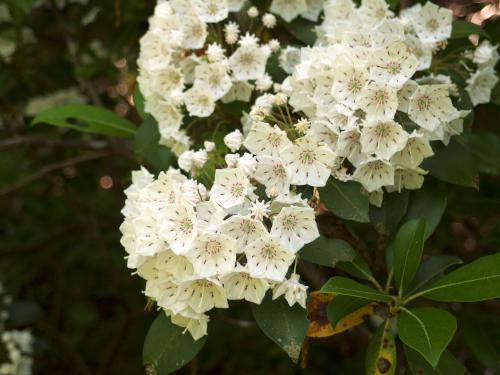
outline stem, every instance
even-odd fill
[[[421,291],[423,292],[420,292],[410,296],[403,300],[402,304],[405,305],[414,300],[418,298],[424,294],[425,292],[426,291]]]
[[[369,280],[379,291],[384,292],[384,290],[381,285],[374,277],[370,277]]]
[[[389,291],[394,274],[394,270],[392,267],[391,269],[387,279],[384,290],[387,292],[389,292]]]

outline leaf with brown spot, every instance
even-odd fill
[[[335,328],[332,327],[328,318],[327,308],[330,303],[335,297],[335,295],[330,293],[313,292],[310,293],[307,305],[307,317],[310,322],[307,333],[307,336],[316,338],[327,337],[340,333],[364,322],[367,316],[372,315],[376,310],[378,306],[376,303],[370,303],[355,311],[347,315],[338,322]]]
[[[395,341],[390,329],[390,321],[386,320],[383,324],[380,325],[371,340],[368,346],[365,363],[366,375],[393,375],[396,369],[397,355]]]

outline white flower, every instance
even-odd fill
[[[180,154],[177,161],[179,168],[187,172],[190,172],[192,168],[193,164],[194,151],[190,150],[187,150]]]
[[[240,130],[237,129],[227,134],[224,138],[224,142],[229,149],[233,152],[239,150],[243,142],[243,136]]]
[[[155,263],[155,267],[158,271],[170,274],[173,279],[179,283],[185,281],[193,276],[194,270],[191,262],[185,257],[181,255],[176,255],[173,251],[168,250],[160,253],[156,256]]]
[[[273,85],[272,77],[267,73],[265,73],[262,77],[256,80],[255,85],[257,91],[264,92],[269,90]]]
[[[163,210],[160,223],[160,231],[161,237],[168,243],[174,253],[179,254],[185,253],[190,247],[197,234],[197,224],[196,215],[192,207],[184,204],[167,204]]]
[[[402,42],[395,42],[383,48],[375,50],[372,55],[370,74],[371,79],[380,83],[384,83],[397,88],[402,87],[405,82],[413,76],[417,69],[418,65],[418,60],[409,50],[406,44]]]
[[[457,111],[454,107],[449,96],[449,90],[447,84],[440,84],[436,85],[432,85],[418,86],[410,99],[408,107],[408,115],[410,119],[423,128],[433,132],[441,123],[449,121],[453,118]]]
[[[419,166],[425,158],[432,156],[434,154],[428,139],[422,134],[415,131],[409,136],[406,146],[392,157],[391,162],[395,165],[411,169],[413,169]]]
[[[353,165],[358,166],[360,162],[364,161],[364,156],[361,151],[361,147],[360,138],[361,134],[358,125],[352,125],[341,132],[338,139],[336,152],[337,152],[339,156],[346,157]]]
[[[276,125],[272,128],[269,124],[262,122],[254,122],[247,136],[244,141],[244,146],[255,155],[260,156],[269,156],[274,158],[279,157],[281,151],[287,146],[291,144],[285,132]]]
[[[390,192],[395,191],[399,192],[404,189],[413,190],[419,189],[423,186],[424,179],[423,174],[424,176],[427,172],[419,168],[413,169],[409,169],[399,168],[395,171],[394,186],[386,186],[386,190]]]
[[[185,255],[191,262],[197,275],[201,277],[209,277],[227,273],[232,271],[235,266],[237,249],[236,244],[236,240],[223,234],[218,234],[206,232],[204,233],[199,233],[190,250]]]
[[[269,288],[269,283],[264,279],[251,277],[248,271],[245,267],[238,265],[233,272],[221,277],[228,300],[246,300],[258,304],[262,302],[266,292]]]
[[[217,280],[212,278],[206,279],[198,279],[190,280],[182,283],[179,288],[180,289],[179,293],[178,300],[185,303],[197,313],[203,313],[215,307],[220,308],[228,308],[228,304],[226,294],[222,285]]]
[[[272,52],[275,53],[279,51],[281,47],[280,42],[276,39],[271,39],[268,43],[268,45]],[[275,83],[275,86],[280,84]],[[277,92],[280,90],[274,90]]]
[[[215,179],[210,194],[211,199],[224,208],[228,209],[234,207],[243,203],[247,194],[249,186],[249,181],[244,172],[240,169],[236,168],[230,169],[217,169],[215,173]]]
[[[293,263],[295,256],[280,245],[280,243],[276,240],[271,238],[269,235],[265,235],[253,242],[245,248],[245,252],[247,259],[247,267],[251,277],[262,278],[266,278],[275,281],[282,281],[287,273],[289,266]]]
[[[418,13],[411,15],[412,24],[419,38],[425,42],[439,42],[448,39],[451,35],[453,15],[452,11],[446,8],[440,7],[431,2],[427,2]]]
[[[208,141],[204,141],[204,147],[207,152],[211,152],[214,151],[216,146],[214,142]]]
[[[262,236],[267,234],[267,231],[262,222],[245,216],[238,215],[234,215],[224,221],[220,228],[220,232],[236,240],[237,242],[237,248],[242,250],[249,244]]]
[[[397,94],[398,100],[399,101],[398,106],[398,111],[401,111],[406,113],[408,112],[408,108],[411,97],[414,93],[418,86],[417,82],[413,80],[408,80],[400,89]]]
[[[364,123],[361,133],[360,141],[362,148],[362,152],[369,154],[374,154],[384,159],[389,159],[397,152],[401,150],[405,147],[408,137],[408,135],[401,125],[394,121],[388,120],[389,121],[368,122]]]
[[[273,29],[276,25],[277,21],[275,16],[273,14],[269,13],[265,13],[262,18],[262,22],[265,27],[269,29]]]
[[[210,64],[202,64],[197,66],[195,70],[195,86],[199,85],[208,88],[211,92],[213,100],[221,99],[231,89],[232,83],[231,79],[227,72],[227,68],[225,64],[221,63],[212,63]]]
[[[226,60],[225,49],[221,47],[221,45],[217,43],[212,43],[208,45],[206,52],[207,57],[209,62],[212,63],[225,63]]]
[[[188,111],[191,116],[203,117],[207,117],[211,115],[215,108],[215,99],[210,88],[204,85],[196,85],[191,88],[184,93],[184,101]]]
[[[245,102],[249,102],[253,91],[254,87],[253,85],[246,81],[239,81],[237,82],[233,82],[231,89],[226,95],[226,96],[222,98],[222,102],[227,103],[237,100]]]
[[[307,10],[301,14],[302,17],[313,22],[317,22],[320,14],[322,12],[324,3],[325,3],[325,0],[306,0],[307,6]]]
[[[264,218],[269,216],[270,210],[270,206],[269,202],[261,201],[257,200],[254,202],[252,202],[250,209],[249,209],[251,217],[252,217],[256,220],[261,221],[263,221]]]
[[[192,336],[194,340],[197,340],[206,335],[207,335],[207,329],[209,318],[206,314],[199,314],[195,317],[191,317],[185,316],[181,314],[174,314],[170,317],[173,324],[186,328]]]
[[[251,18],[255,18],[259,15],[259,11],[258,10],[255,6],[251,6],[247,11],[247,15]]]
[[[182,36],[183,34],[182,46],[187,49],[199,49],[203,47],[205,43],[206,39],[208,35],[206,23],[200,19],[197,15],[191,15],[182,17]]]
[[[215,23],[223,20],[227,18],[229,10],[227,0],[190,0],[192,4],[196,9],[200,18],[204,21],[208,23]]]
[[[239,26],[237,23],[230,21],[225,25],[224,30],[225,40],[227,44],[231,45],[235,44],[238,40],[240,31]]]
[[[484,40],[474,51],[473,58],[473,62],[477,64],[480,68],[491,67],[495,67],[499,59],[499,54],[497,50],[498,46],[499,45],[493,46],[488,40]]]
[[[359,107],[365,111],[367,116],[367,120],[371,121],[392,119],[394,116],[398,106],[397,93],[395,89],[389,86],[374,82],[370,82],[364,91],[358,102]]]
[[[307,5],[306,0],[273,0],[270,8],[270,12],[277,14],[287,22],[290,22],[297,17],[302,13],[307,11]]]
[[[229,168],[236,168],[239,160],[240,156],[239,154],[234,154],[228,153],[230,154],[226,154],[224,158],[226,163]]]
[[[280,52],[279,61],[280,66],[286,73],[291,74],[294,72],[294,68],[300,63],[301,59],[301,49],[292,46],[288,46]]]
[[[387,161],[382,159],[374,159],[373,158],[361,163],[359,167],[354,171],[353,177],[356,181],[360,182],[369,193],[379,189],[384,186],[389,186],[394,184],[394,167]]]
[[[272,237],[278,239],[283,247],[294,253],[298,252],[304,245],[313,241],[320,236],[316,224],[314,210],[309,207],[304,207],[290,206],[282,209],[278,215],[274,218],[271,231],[270,233]]]
[[[204,166],[208,159],[207,151],[203,149],[201,149],[193,153],[192,160],[193,165],[195,168],[200,169]]]
[[[334,164],[336,160],[336,154],[327,146],[323,143],[319,143],[313,136],[305,136],[298,139],[292,144],[283,149],[280,154],[291,184],[298,185],[325,186]]]
[[[240,40],[240,45],[236,51],[230,56],[229,61],[230,67],[233,73],[234,80],[238,81],[255,80],[260,78],[264,75],[267,61],[270,54],[270,51],[266,48],[255,43],[244,44]]]
[[[199,232],[217,232],[224,221],[225,213],[223,209],[217,204],[211,201],[205,201],[197,204],[196,208],[198,228]]]
[[[285,168],[280,158],[275,158],[267,156],[259,156],[256,170],[254,176],[255,179],[266,186],[266,194],[271,197],[277,194],[288,192],[290,185],[288,176]],[[274,195],[270,193],[274,191]]]
[[[307,292],[308,287],[300,283],[298,274],[294,273],[290,276],[290,279],[284,281],[276,285],[273,289],[273,294],[272,298],[273,300],[285,294],[285,298],[289,305],[292,306],[297,303],[304,308],[306,308],[306,304]]]
[[[134,245],[135,243],[135,253],[145,256],[151,256],[166,249],[165,244],[158,234],[158,224],[154,217],[150,214],[148,214],[135,218],[132,222],[135,238]]]
[[[334,72],[334,78],[331,93],[336,100],[343,104],[352,108],[358,108],[358,102],[367,84],[369,76],[369,73],[364,64],[357,64],[344,62],[337,66]]]
[[[493,67],[491,66],[486,68],[478,69],[467,81],[466,91],[469,93],[472,102],[474,106],[479,104],[488,103],[491,98],[491,91],[496,85],[498,81],[498,77]]]
[[[361,0],[361,7],[358,9],[361,13],[362,17],[366,18],[370,22],[379,23],[383,21],[388,17],[392,15],[392,13],[389,9],[389,4],[384,0]]]
[[[249,178],[253,177],[254,174],[257,166],[257,161],[255,158],[255,156],[249,153],[245,153],[240,157],[238,158],[236,163],[236,167],[242,169]]]
[[[231,12],[239,12],[242,8],[246,1],[247,0],[228,0],[228,5],[230,13]]]
[[[417,71],[425,70],[430,68],[432,61],[434,47],[432,43],[426,43],[422,42],[419,38],[413,35],[407,35],[405,41],[405,42],[412,53],[418,60],[418,64]]]

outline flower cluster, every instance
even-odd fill
[[[170,147],[178,154],[189,147],[190,141],[185,129],[181,129],[185,118],[189,118],[191,122],[214,115],[217,101],[228,103],[237,100],[248,103],[255,88],[262,92],[270,89],[273,83],[266,71],[266,64],[272,53],[279,51],[279,42],[272,40],[265,44],[261,43],[258,37],[248,32],[243,35],[240,25],[228,19],[230,12],[240,12],[245,4],[245,0],[172,0],[159,3],[155,9],[155,15],[149,20],[150,28],[141,40],[138,81],[145,100],[145,108],[158,122],[162,138],[160,142]],[[276,16],[266,12],[261,18],[262,27],[272,29],[276,24]],[[252,22],[260,14],[256,7],[250,7],[244,15]]]
[[[0,282],[0,338],[0,342],[5,351],[7,361],[3,363],[0,362],[0,375],[31,375],[33,362],[32,356],[33,354],[33,336],[29,330],[7,330],[5,325],[9,316],[7,308],[12,304],[12,298],[6,294],[2,285]],[[0,359],[3,359],[2,354],[3,350],[0,349]]]
[[[433,74],[430,70],[434,55],[444,49],[451,34],[452,12],[428,2],[423,6],[418,4],[395,17],[384,0],[364,0],[358,9],[351,0],[334,0],[326,3],[324,21],[318,29],[319,39],[316,46],[303,48],[290,76],[281,85],[283,92],[290,96],[288,101],[294,112],[305,115],[308,126],[304,128],[304,121],[284,121],[289,128],[294,124],[302,136],[294,141],[293,152],[282,152],[288,164],[287,171],[294,174],[291,178],[293,183],[320,186],[326,185],[330,169],[335,177],[343,181],[352,180],[360,182],[371,197],[374,204],[380,203],[384,187],[389,191],[421,188],[426,171],[420,168],[422,160],[434,154],[429,141],[439,140],[447,144],[451,136],[462,133],[464,117],[470,112],[457,109],[460,99],[457,87],[446,74]],[[493,67],[499,57],[494,47],[484,41],[473,53],[475,63],[484,62],[484,67],[470,77],[468,89],[474,104],[488,101],[495,81]],[[276,119],[267,115],[273,111],[267,98],[263,104],[257,102],[252,112],[254,122],[263,119],[270,124],[277,123]],[[323,169],[314,164],[306,168],[311,156],[303,151],[308,147],[321,151]],[[309,174],[308,178],[294,176],[300,174]],[[263,127],[259,124],[253,124],[258,129]],[[293,173],[293,161],[297,167]]]
[[[269,201],[259,200],[255,192],[254,169],[236,166],[216,170],[213,186],[209,191],[202,185],[173,169],[161,173],[156,179],[144,169],[133,173],[133,183],[126,191],[127,199],[123,212],[125,219],[121,227],[123,245],[128,253],[127,259],[129,268],[137,269],[137,274],[146,280],[145,294],[169,315],[173,323],[186,328],[196,340],[206,334],[209,317],[206,313],[213,308],[228,308],[228,300],[245,300],[260,304],[267,290],[273,288],[273,299],[283,295],[291,306],[296,302],[305,307],[306,287],[299,282],[299,276],[294,272],[287,278],[289,269],[296,259],[296,254],[303,246],[319,236],[314,212],[300,196],[290,195],[278,197]]]

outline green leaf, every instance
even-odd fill
[[[420,189],[412,192],[410,198],[407,213],[403,220],[405,222],[414,219],[418,219],[422,218],[426,220],[427,226],[425,237],[426,240],[435,230],[441,220],[447,204],[447,196],[445,191],[435,186],[427,184]]]
[[[399,336],[403,343],[417,351],[434,367],[436,367],[442,354],[455,334],[457,324],[454,316],[448,312],[444,310],[433,308],[416,308],[411,310],[403,309],[400,314],[398,320],[398,326]]]
[[[427,298],[437,301],[450,302],[474,302],[492,299],[500,297],[500,252],[494,255],[482,257],[473,262],[462,267],[448,274],[433,284],[427,289],[419,293]]]
[[[361,184],[354,182],[340,182],[330,178],[326,186],[319,189],[321,201],[323,201],[330,211],[343,219],[361,222],[369,222],[369,201],[367,196],[361,193]]]
[[[415,275],[419,266],[422,255],[424,243],[424,239],[426,228],[426,223],[424,218],[419,220],[413,220],[406,223],[401,227],[396,235],[394,242],[394,275],[400,294],[403,295],[404,290],[409,286]]]
[[[382,206],[379,208],[375,206],[370,206],[369,216],[370,214],[370,221],[378,232],[389,236],[397,227],[407,210],[409,197],[409,191],[405,190],[400,193],[396,192],[384,195]]]
[[[353,297],[344,295],[336,295],[333,299],[327,306],[327,315],[329,320],[332,327],[336,327],[340,320],[352,313],[367,305],[366,299],[362,298]]]
[[[337,277],[330,278],[322,287],[320,291],[324,293],[334,293],[340,295],[355,297],[371,301],[388,302],[392,302],[392,297],[383,292],[376,290],[346,277],[336,276]]]
[[[345,241],[337,239],[332,239],[321,236],[314,241],[304,246],[299,253],[300,257],[312,263],[322,265],[328,267],[335,267],[336,263],[342,261],[352,261],[355,257],[357,255],[354,249]]]
[[[134,100],[135,107],[138,113],[143,120],[149,115],[145,112],[145,100],[143,95],[138,84],[137,84],[134,90],[133,98]]]
[[[362,256],[357,253],[352,261],[346,262],[341,261],[337,263],[336,267],[349,274],[358,278],[366,280],[373,280],[373,275],[368,265]]]
[[[190,333],[185,331],[185,329],[171,323],[169,318],[162,311],[151,326],[148,332],[144,343],[143,354],[143,363],[146,368],[147,375],[165,375],[173,372],[181,368],[194,358],[204,345],[206,340],[205,338],[194,341]]]
[[[315,28],[316,24],[314,22],[301,18],[297,18],[290,23],[284,23],[287,30],[296,38],[307,46],[311,46],[315,44],[317,37],[317,33],[316,35]]]
[[[306,315],[306,310],[296,304],[291,307],[287,304],[284,298],[279,298],[273,301],[268,295],[260,305],[252,304],[252,309],[255,320],[264,333],[287,353],[293,362],[297,363],[299,358],[303,342],[306,335],[309,324]]]
[[[78,104],[71,104],[64,106],[58,107],[47,110],[40,113],[33,119],[31,126],[38,124],[43,123],[55,126],[77,130],[84,132],[126,137],[132,137],[136,134],[137,128],[129,121],[121,117],[115,113],[106,109],[90,105]]]
[[[169,168],[172,158],[172,154],[168,148],[159,144],[160,135],[156,121],[152,116],[148,116],[140,126],[137,132],[134,144],[134,149],[137,157],[141,162],[145,160],[153,166],[158,171],[163,171]]]
[[[13,6],[14,6],[26,13],[28,13],[32,8],[36,0],[6,0],[7,3],[12,5]]]
[[[490,39],[489,35],[484,29],[477,25],[466,21],[460,20],[454,20],[452,24],[452,28],[451,39],[463,38],[467,38],[474,33],[487,38]]]
[[[480,171],[487,174],[500,175],[500,139],[496,134],[490,133],[477,133],[473,134],[469,134],[464,136],[468,139],[467,148],[475,158]]]
[[[404,349],[411,373],[414,375],[463,375],[468,374],[467,369],[448,351],[444,351],[436,368],[432,367],[418,352],[404,345]]]
[[[429,170],[431,175],[445,182],[461,186],[478,188],[478,171],[475,159],[465,146],[458,142],[455,136],[447,146],[434,146],[435,155],[425,160],[423,164],[423,168]]]
[[[432,256],[421,264],[409,289],[408,290],[407,294],[411,294],[415,292],[420,290],[431,283],[435,281],[443,275],[443,271],[452,266],[463,263],[461,259],[455,256],[441,255]]]
[[[471,350],[481,363],[488,367],[500,372],[500,323],[497,315],[481,315],[475,314],[467,318],[463,326],[466,341]]]
[[[380,325],[371,339],[367,349],[365,364],[365,371],[366,375],[391,375],[395,374],[397,361],[397,355],[395,341],[390,329],[390,320],[386,320],[383,324]]]

